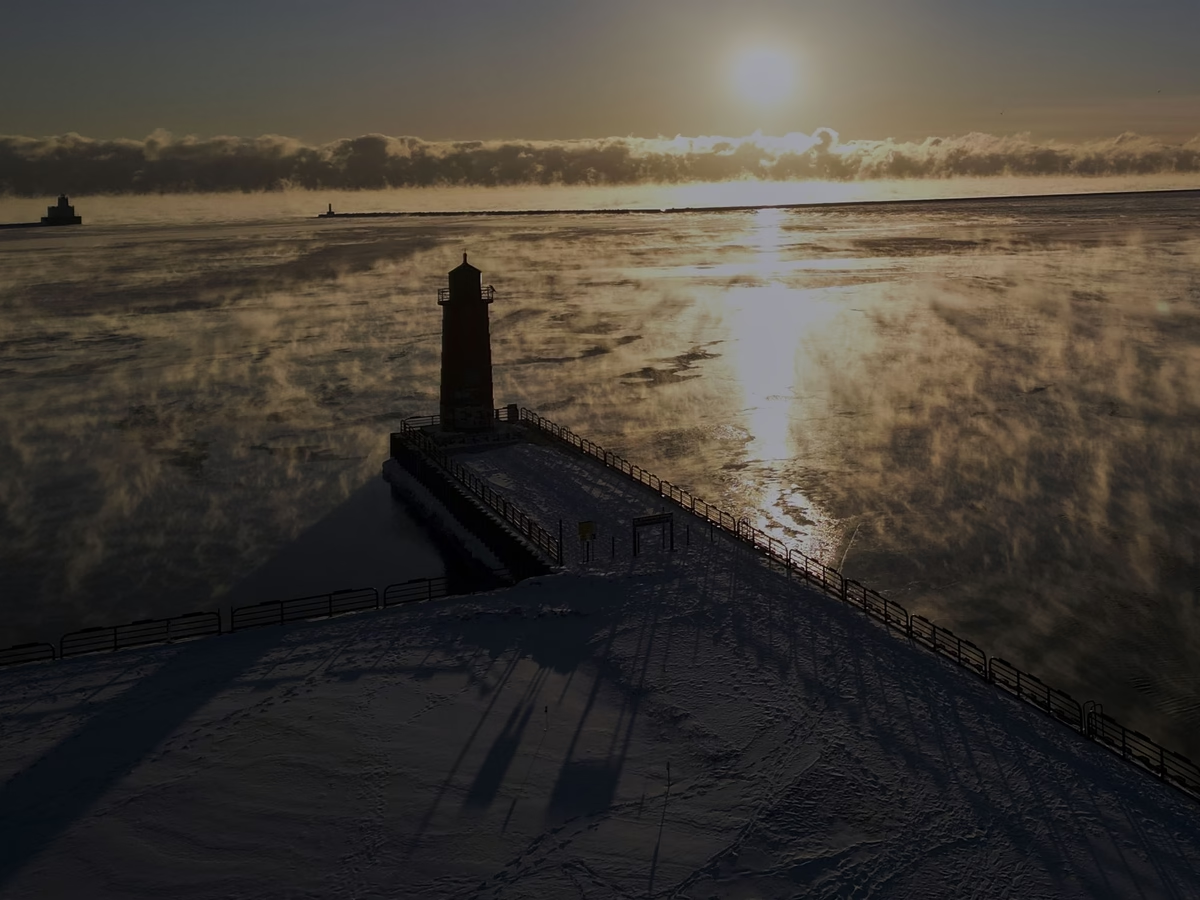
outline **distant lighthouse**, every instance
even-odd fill
[[[82,220],[75,212],[66,195],[60,195],[56,206],[47,207],[47,216],[41,218],[41,225],[60,225],[81,224]]]
[[[449,287],[438,291],[438,303],[443,310],[440,404],[441,429],[445,432],[478,432],[491,430],[494,426],[493,386],[492,382],[489,313],[488,307],[494,300],[494,289],[490,286],[482,287],[480,270],[470,265],[464,252],[462,264],[449,272]]]

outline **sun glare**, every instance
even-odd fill
[[[743,51],[735,58],[732,72],[734,85],[739,95],[748,102],[761,106],[776,105],[789,96],[794,84],[794,67],[792,58],[781,50],[765,47],[755,47]]]

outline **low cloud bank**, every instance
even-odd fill
[[[0,192],[25,197],[57,194],[255,191],[288,189],[372,189],[419,186],[557,184],[561,185],[708,182],[747,178],[767,180],[852,180],[1016,175],[1093,176],[1200,173],[1200,136],[1180,145],[1126,133],[1115,138],[1075,144],[977,133],[908,143],[890,140],[841,142],[835,131],[821,127],[810,135],[794,133],[779,137],[756,134],[743,138],[707,137],[663,139],[614,138],[553,142],[513,141],[431,142],[416,138],[370,134],[315,146],[282,136],[196,138],[156,132],[143,140],[96,140],[73,134],[42,138],[0,135]]]

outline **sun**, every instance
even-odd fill
[[[733,84],[740,97],[751,104],[764,107],[777,105],[790,95],[794,86],[795,76],[793,59],[785,52],[775,48],[761,46],[745,49],[735,57],[732,69]]]

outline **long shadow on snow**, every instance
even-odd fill
[[[11,777],[0,790],[0,889],[139,764],[142,759],[185,722],[188,718],[281,641],[284,629],[264,629],[256,633],[201,640],[175,646],[124,652],[141,656],[145,664],[153,664],[155,657],[165,657],[159,667],[117,696],[105,702],[73,733],[28,767]],[[62,666],[87,665],[86,659],[60,663]]]
[[[549,610],[533,605],[465,611],[448,622],[438,641],[444,654],[461,654],[464,645],[479,648],[495,663],[504,660],[504,670],[493,688],[491,700],[458,754],[409,845],[409,854],[415,849],[470,750],[496,706],[496,702],[521,660],[529,660],[539,669],[509,713],[467,790],[463,807],[486,808],[496,800],[519,751],[530,721],[535,722],[546,677],[551,671],[572,678],[586,662],[596,673],[546,806],[546,818],[559,821],[606,809],[612,804],[645,690],[641,689],[662,603],[639,601],[630,621],[641,615],[639,642],[632,673],[609,655],[628,610],[620,597],[613,596],[611,583],[584,581],[570,609]],[[623,696],[616,726],[604,759],[575,757],[579,739],[605,685]]]
[[[1072,876],[1084,882],[1092,892],[1105,893],[1116,867],[1109,868],[1095,855],[1094,834],[1043,832],[1037,824],[1052,820],[1055,808],[1072,807],[1086,821],[1099,823],[1110,845],[1117,846],[1124,831],[1140,834],[1142,854],[1151,861],[1164,837],[1147,834],[1137,827],[1139,821],[1166,821],[1165,833],[1187,833],[1190,808],[1182,798],[1094,745],[964,672],[955,673],[963,682],[947,692],[943,674],[955,666],[892,636],[851,608],[787,581],[780,572],[759,582],[759,590],[736,605],[728,603],[752,557],[735,553],[728,561],[706,560],[715,572],[698,596],[697,614],[720,636],[728,633],[736,647],[754,653],[759,667],[775,668],[778,679],[793,681],[870,737],[906,770],[907,778],[929,782],[941,798],[970,806],[976,819],[1002,829],[1015,846],[1030,848],[1050,874],[1065,884]],[[763,593],[773,579],[778,585],[784,613],[777,617],[771,596]],[[1094,871],[1072,864],[1086,853],[1095,860]],[[817,637],[824,634],[843,650],[832,654]],[[921,683],[925,690],[916,693],[898,688],[904,681]],[[1187,874],[1158,871],[1165,885]],[[996,786],[1002,786],[1004,801],[997,805]],[[1123,890],[1138,884],[1132,872]]]
[[[549,801],[548,816],[559,818],[606,808],[612,802],[629,739],[620,753],[610,752],[606,760],[577,760],[573,758],[586,721],[606,680],[619,687],[623,681],[617,672],[605,673],[605,662],[620,619],[619,608],[615,603],[602,613],[595,606],[590,612],[555,616],[529,619],[513,610],[501,617],[482,616],[468,623],[462,637],[483,646],[494,659],[515,652],[517,661],[526,657],[540,669],[510,714],[500,734],[494,740],[467,794],[466,806],[486,807],[495,800],[519,749],[526,728],[533,717],[547,671],[571,676],[582,663],[589,662],[598,668],[584,708],[581,713]],[[620,716],[630,734],[636,714],[636,698],[627,719],[625,705]],[[598,635],[607,628],[608,634],[602,649],[593,646]]]

